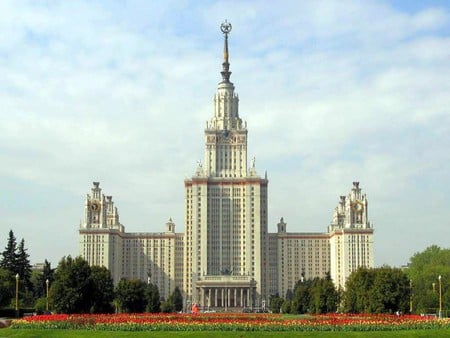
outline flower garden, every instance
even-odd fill
[[[379,331],[429,329],[450,328],[450,319],[441,320],[431,317],[426,317],[414,315],[380,315],[358,314],[352,315],[336,314],[301,316],[287,316],[275,314],[256,314],[208,313],[195,315],[187,314],[155,314],[146,313],[142,314],[84,315],[71,315],[61,314],[32,316],[13,321],[11,329],[75,329],[113,331]]]

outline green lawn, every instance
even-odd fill
[[[450,329],[436,330],[416,330],[394,331],[356,332],[222,332],[203,332],[199,331],[189,332],[169,332],[165,331],[153,332],[120,332],[100,331],[78,330],[43,330],[9,329],[0,329],[0,338],[14,337],[21,338],[88,338],[92,337],[99,338],[149,337],[166,338],[170,337],[197,338],[213,337],[228,338],[240,337],[247,338],[272,337],[281,338],[286,337],[349,337],[353,338],[358,337],[365,338],[372,337],[377,338],[382,337],[391,338],[402,337],[400,338],[437,337],[450,337]]]

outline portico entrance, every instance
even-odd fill
[[[249,276],[237,276],[227,275],[225,276],[203,276],[197,281],[196,290],[201,308],[204,310],[238,311],[244,308],[252,308],[254,305],[254,298],[256,287],[256,281]]]

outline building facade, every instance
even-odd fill
[[[247,147],[248,135],[247,124],[239,116],[239,98],[230,79],[228,41],[231,25],[225,22],[221,27],[224,37],[224,55],[221,74],[223,79],[218,85],[214,100],[214,112],[204,131],[205,153],[203,164],[199,162],[193,176],[185,181],[185,233],[175,233],[175,223],[169,220],[163,233],[127,233],[119,220],[119,215],[111,196],[103,195],[98,182],[94,182],[91,193],[86,196],[84,219],[80,225],[80,254],[92,265],[107,266],[116,284],[122,278],[150,281],[158,285],[161,295],[166,299],[177,285],[181,290],[187,303],[195,302],[206,308],[215,309],[237,309],[249,307],[264,307],[270,295],[278,293],[282,295],[293,288],[296,282],[303,278],[325,277],[328,272],[338,286],[344,286],[347,276],[359,266],[373,267],[373,230],[367,218],[368,203],[356,181],[348,198],[342,197],[334,212],[333,220],[326,233],[289,233],[286,229],[287,225],[282,218],[278,224],[278,233],[268,233],[268,175],[259,176],[253,158],[248,168]]]

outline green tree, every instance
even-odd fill
[[[15,275],[19,272],[17,269],[17,244],[16,239],[12,230],[10,230],[8,240],[5,249],[2,254],[2,258],[0,262],[0,268],[2,268],[10,271]]]
[[[38,273],[35,277],[32,275],[33,284],[34,294],[36,298],[45,298],[46,296],[47,282],[48,279],[49,286],[53,284],[54,276],[55,269],[51,269],[51,264],[45,259],[42,273]]]
[[[403,312],[407,312],[408,308],[409,294],[409,281],[405,273],[401,269],[384,266],[376,269],[360,268],[351,274],[347,280],[346,287],[343,298],[344,302],[344,311],[356,313],[393,313],[398,311]]]
[[[286,294],[285,299],[289,301],[292,301],[294,297],[293,291],[290,289],[289,288],[286,292]]]
[[[177,285],[174,290],[170,297],[171,300],[174,306],[174,310],[177,312],[178,312],[182,311],[183,307],[183,298],[180,290]]]
[[[328,274],[326,278],[315,278],[312,282],[310,288],[310,300],[309,304],[311,313],[324,313],[335,312],[337,308],[338,300],[338,293],[333,283],[329,274]]]
[[[111,276],[110,272],[106,267],[92,266],[91,269],[91,277],[93,290],[92,291],[92,305],[90,311],[92,313],[114,313],[113,299],[114,301],[114,289],[113,280]]]
[[[166,313],[171,313],[175,311],[174,305],[172,301],[168,300],[161,303],[161,312]]]
[[[146,290],[146,284],[138,279],[130,280],[122,279],[119,283],[116,288],[116,298],[118,302],[121,312],[130,313],[139,313],[144,312],[147,304],[146,297],[145,298]]]
[[[449,284],[450,278],[450,249],[443,249],[438,246],[434,245],[427,248],[422,252],[415,253],[410,259],[409,267],[406,272],[411,282],[412,290],[412,298],[413,312],[418,313],[424,313],[437,312],[439,305],[439,283],[438,276],[441,275],[443,308],[445,309],[450,306],[450,289],[445,286]]]
[[[147,302],[146,311],[152,313],[156,313],[161,312],[161,306],[160,295],[159,290],[156,284],[149,283],[147,286],[146,291],[146,296]]]
[[[406,274],[401,269],[384,266],[383,267],[375,269],[375,276],[372,288],[369,293],[370,299],[370,312],[375,313],[394,313],[398,311],[404,313],[409,312],[409,296],[410,292],[409,287],[409,280]]]
[[[311,295],[311,291],[312,281],[310,280],[304,280],[303,278],[297,282],[294,288],[294,294],[292,306],[292,312],[300,314],[308,313],[309,311]]]
[[[181,292],[179,288],[175,287],[174,291],[172,293],[169,297],[167,301],[166,301],[161,304],[161,311],[164,312],[179,312],[182,310],[183,306],[183,300]]]
[[[69,255],[60,261],[57,268],[54,281],[50,288],[50,298],[52,302],[54,310],[59,313],[89,313],[93,304],[93,283],[91,277],[91,269],[87,262],[82,257],[77,257],[74,259]]]
[[[10,271],[6,269],[0,268],[0,306],[5,306],[11,303],[11,301],[14,296],[14,288],[15,284],[13,275],[12,275],[11,271]]]
[[[30,279],[32,271],[32,267],[30,263],[29,256],[25,247],[25,242],[23,238],[18,246],[17,250],[16,261],[16,270],[19,275],[21,280],[26,288],[26,289],[32,290],[32,285]]]
[[[280,297],[278,293],[274,295],[272,295],[270,296],[269,301],[270,305],[270,309],[272,313],[280,313],[280,311],[284,302],[284,299]]]
[[[373,269],[369,269],[365,267],[360,267],[349,276],[346,282],[346,289],[343,294],[344,310],[345,312],[356,313],[363,313],[370,312],[370,303],[369,290],[371,290],[374,282],[375,275]]]
[[[292,301],[288,300],[284,300],[283,304],[282,302],[281,311],[282,313],[287,314],[293,313]]]
[[[38,298],[35,303],[34,306],[34,308],[37,314],[43,314],[46,312],[47,308],[47,299],[45,298]]]

